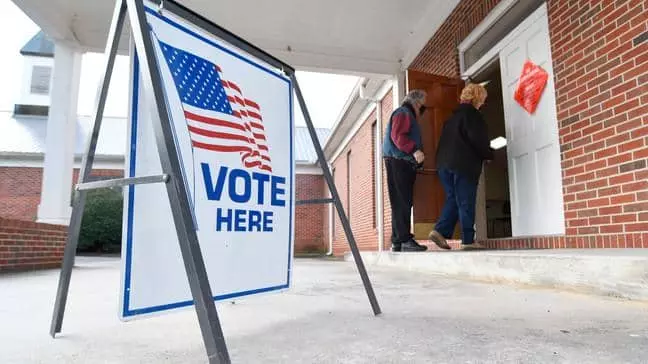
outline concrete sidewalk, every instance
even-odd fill
[[[385,314],[374,318],[360,280],[351,263],[315,260],[297,260],[294,273],[295,285],[291,292],[218,305],[233,363],[570,363],[645,363],[648,356],[648,305],[613,299],[543,290],[476,283],[370,265],[370,275]],[[119,284],[119,263],[115,260],[79,258],[73,275],[68,307],[62,336],[55,340],[47,336],[58,275],[58,271],[44,271],[0,276],[0,363],[206,363],[205,355],[194,311],[190,310],[124,323],[117,319],[117,295]]]

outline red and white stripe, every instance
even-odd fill
[[[244,98],[239,87],[232,82],[223,80],[221,68],[217,68],[233,111],[233,115],[200,109],[183,103],[185,114],[192,143],[195,148],[223,152],[237,152],[241,154],[241,162],[248,168],[256,167],[264,171],[272,172],[270,156],[259,105],[253,101]]]
[[[241,120],[248,134],[249,139],[253,141],[251,150],[242,154],[242,162],[247,167],[255,167],[271,172],[271,159],[269,153],[269,149],[264,130],[260,107],[256,102],[245,98],[240,88],[234,82],[225,80],[219,66],[217,69],[233,111],[233,115]]]

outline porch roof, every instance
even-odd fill
[[[339,0],[317,1],[289,0],[262,1],[252,0],[224,0],[216,1],[194,0],[181,0],[180,3],[249,41],[300,70],[368,75],[393,74],[405,69],[457,4],[459,0],[386,0],[378,2],[374,0]],[[60,0],[11,0],[18,6],[53,39],[67,41],[87,51],[102,51],[105,45],[114,1]],[[123,33],[119,52],[126,54],[129,36]]]

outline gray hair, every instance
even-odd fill
[[[405,97],[403,102],[412,104],[415,102],[424,103],[424,101],[427,95],[425,91],[418,89],[414,89],[416,90],[411,90]]]

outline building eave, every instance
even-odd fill
[[[364,86],[366,95],[375,95],[381,87],[387,78],[362,78],[357,83],[350,95],[333,127],[332,131],[327,141],[323,147],[326,159],[330,162],[333,155],[339,146],[344,140],[357,120],[371,103],[371,101],[360,97],[360,91]]]
[[[0,160],[7,159],[16,160],[20,160],[20,159],[33,161],[36,160],[40,160],[44,159],[44,153],[33,153],[2,151],[4,152],[0,152]],[[105,155],[99,154],[94,156],[96,161],[111,162],[124,162],[124,155]],[[75,161],[82,160],[83,156],[82,154],[75,154]]]

